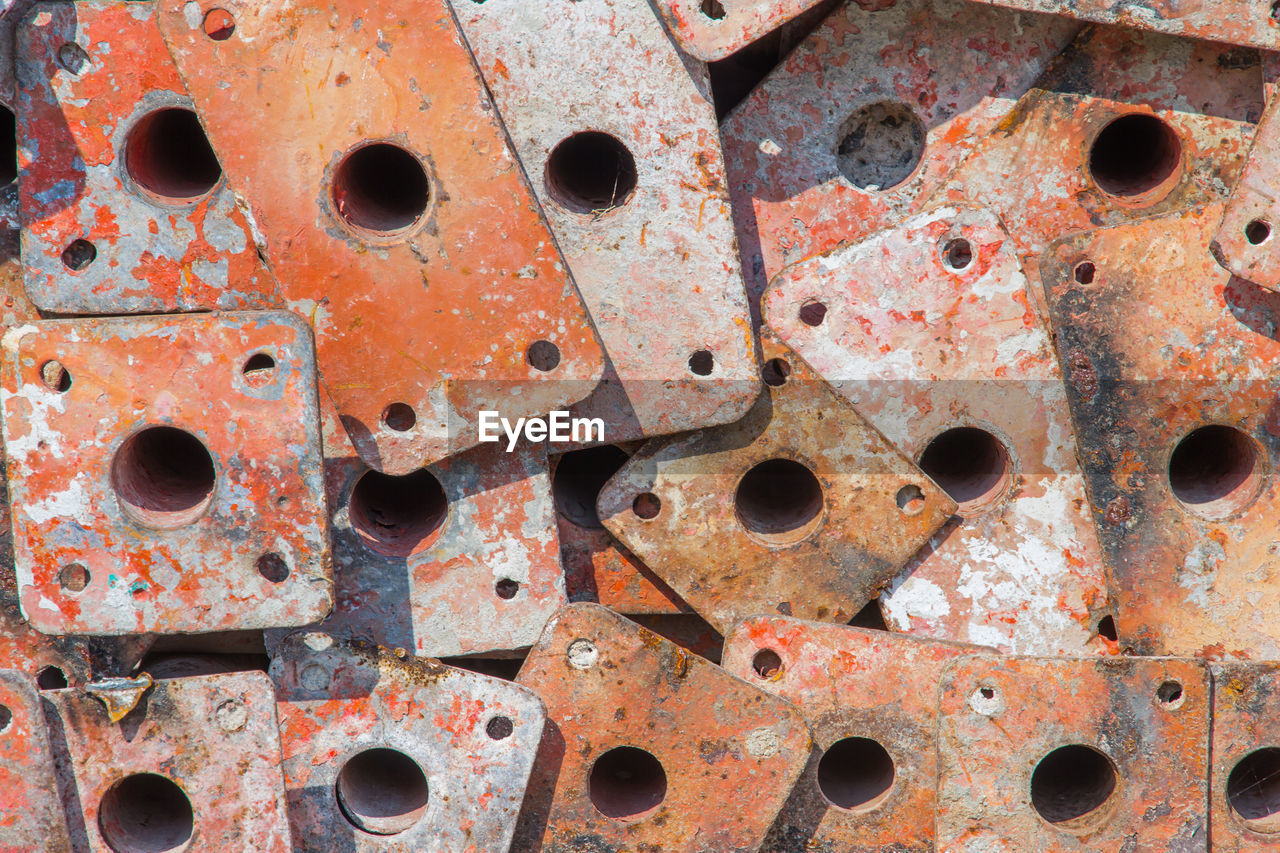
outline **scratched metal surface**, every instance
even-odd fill
[[[748,290],[755,307],[768,282],[784,267],[890,225],[916,210],[974,146],[993,131],[1078,30],[1078,24],[1049,16],[1023,14],[957,0],[900,0],[871,4],[848,3],[837,9],[722,122],[726,168]],[[847,122],[861,109],[879,103],[902,105],[922,123],[920,161],[900,183],[886,187],[868,181],[857,187],[842,173],[838,151]],[[871,165],[886,165],[900,149],[868,145],[863,149]]]
[[[1280,569],[1271,520],[1280,501],[1275,474],[1280,437],[1275,399],[1280,347],[1280,297],[1219,267],[1208,249],[1224,207],[1220,203],[1068,237],[1050,246],[1041,263],[1094,514],[1109,565],[1117,628],[1124,646],[1137,653],[1273,659],[1280,655],[1280,633],[1269,615],[1278,606],[1271,577]],[[1199,467],[1190,469],[1192,493],[1176,491],[1169,472],[1175,448],[1192,432],[1208,424],[1239,432],[1239,455],[1214,463],[1224,445],[1205,445]],[[1088,260],[1095,268],[1088,284],[1077,280],[1076,268]]]
[[[511,683],[376,647],[343,641],[318,632],[295,633],[275,651],[270,674],[276,686],[290,822],[298,850],[338,853],[361,851],[431,851],[435,853],[503,853],[508,849],[546,718],[543,704],[531,690]],[[369,832],[352,823],[337,795],[340,774],[352,757],[370,749],[394,749],[416,764],[426,779],[425,803],[393,835]],[[382,817],[397,817],[393,800],[386,802]],[[492,722],[506,720],[505,735]]]
[[[990,469],[989,489],[963,502],[959,512],[897,578],[883,600],[887,620],[894,629],[1024,653],[1069,654],[1111,650],[1097,635],[1097,622],[1109,613],[1103,552],[1089,511],[1064,384],[1047,326],[1035,306],[1012,240],[992,213],[981,209],[945,206],[916,215],[899,226],[792,267],[776,278],[766,296],[765,313],[768,325],[895,444],[917,462],[935,438],[957,427],[984,430],[1003,449],[1003,463]],[[827,306],[820,324],[806,324],[800,312],[807,303]],[[955,241],[964,241],[969,258],[959,268],[948,258]]]
[[[1105,850],[1204,851],[1208,842],[1208,752],[1211,699],[1208,669],[1202,662],[1162,658],[1042,659],[977,656],[954,663],[942,679],[938,710],[938,796],[936,830],[937,851],[1052,851],[1056,853]],[[1032,794],[1032,777],[1049,753],[1070,744],[1099,751],[1112,766],[1115,785],[1109,790],[1078,764],[1046,778],[1039,812]],[[1046,816],[1063,818],[1098,800],[1096,808],[1052,823]]]
[[[19,597],[24,615],[37,629],[52,633],[129,634],[249,629],[309,622],[328,612],[333,596],[322,477],[313,344],[309,327],[299,318],[282,311],[39,322],[8,330],[3,340],[4,433]],[[184,443],[137,444],[144,434],[185,435]],[[261,373],[244,372],[254,356],[270,356],[272,368]],[[283,561],[284,575],[259,571],[262,559]],[[47,373],[51,361],[63,371]]]
[[[445,0],[409,7],[387,0],[305,8],[283,0],[222,2],[216,5],[234,18],[234,34],[220,41],[206,37],[201,20],[213,5],[166,0],[158,6],[159,25],[233,190],[244,199],[286,306],[309,318],[315,328],[319,367],[361,458],[379,470],[400,475],[477,443],[477,411],[495,409],[512,418],[562,408],[589,395],[603,371],[604,354]],[[389,145],[377,163],[413,161],[396,169],[426,187],[391,212],[371,202],[359,169],[342,165],[366,143]],[[554,358],[538,359],[536,346],[554,349]]]
[[[547,619],[568,600],[558,544],[545,445],[523,443],[511,454],[497,444],[482,445],[393,481],[369,468],[355,453],[331,402],[322,396],[324,467],[334,568],[334,611],[316,627],[329,632],[432,657],[478,654],[529,647],[537,639]],[[286,628],[267,630],[269,650],[291,631]],[[360,484],[379,480],[386,485],[381,491],[368,491]]]
[[[213,850],[286,852],[293,849],[288,824],[276,709],[271,683],[265,675],[257,671],[157,681],[120,723],[109,720],[106,704],[88,691],[73,688],[44,692],[52,740],[64,785],[61,792],[74,850]],[[186,828],[167,806],[174,802],[133,793],[112,800],[108,794],[124,780],[139,774],[155,774],[176,785],[189,804],[192,819]]]
[[[826,621],[846,622],[880,592],[953,513],[956,504],[834,390],[802,365],[792,352],[766,334],[761,336],[767,363],[789,362],[781,384],[768,387],[746,418],[734,424],[647,443],[618,471],[600,493],[597,510],[605,527],[724,635],[741,618],[759,613],[776,613]],[[656,515],[645,515],[643,503],[657,496]],[[744,493],[742,483],[753,473],[759,484]]]
[[[846,737],[874,740],[891,759],[888,784],[879,792],[872,763],[862,756],[844,760],[837,748],[834,767],[811,761],[761,851],[770,852],[858,850],[862,853],[931,853],[934,849],[937,687],[946,666],[956,658],[988,650],[980,647],[774,616],[760,616],[742,621],[727,639],[723,664],[727,671],[795,704],[804,714],[823,757]],[[761,653],[778,655],[777,668],[771,671],[759,662]],[[841,798],[842,783],[861,789],[853,797]]]
[[[754,401],[760,384],[714,109],[705,66],[679,54],[647,0],[587,0],[566,4],[531,3],[520,0],[454,0],[453,7],[609,356],[608,384],[573,409],[576,415],[604,418],[609,441],[623,441],[727,423],[742,417]],[[609,134],[625,146],[635,163],[635,188],[623,199],[588,212],[564,203],[552,153],[565,140],[584,131]],[[710,354],[709,370],[695,372],[695,353]],[[564,49],[566,45],[609,45],[609,50]],[[661,320],[637,326],[639,316]]]
[[[1211,251],[1222,267],[1234,274],[1272,290],[1280,289],[1280,258],[1275,251],[1280,242],[1272,230],[1280,224],[1280,165],[1277,161],[1277,152],[1280,148],[1280,108],[1274,98],[1261,118],[1242,174],[1234,186],[1211,246]]]
[[[162,109],[190,109],[192,105],[157,27],[154,3],[95,1],[38,3],[17,32],[17,111],[22,224],[22,255],[29,296],[44,311],[111,314],[268,307],[274,299],[275,283],[258,254],[248,220],[220,176],[205,193],[194,189],[161,201],[134,181],[125,152],[132,133],[145,133],[146,119]],[[97,254],[82,270],[69,267],[63,257],[75,241],[89,241]],[[158,160],[164,140],[156,140],[139,160]]]
[[[745,853],[757,849],[808,759],[812,745],[806,724],[793,706],[735,677],[599,605],[582,603],[567,606],[551,619],[516,680],[538,694],[546,704],[548,721],[514,847],[522,853],[574,853],[599,850],[633,853],[660,849],[666,853]],[[609,816],[624,810],[591,781],[599,759],[621,746],[645,751],[661,766],[665,779],[660,796],[635,803],[632,808],[649,806],[627,816]],[[621,788],[630,780],[620,772],[615,781]]]
[[[25,672],[0,668],[0,849],[13,851],[30,850],[46,853],[69,853],[72,849],[56,785],[54,760],[41,701],[33,679]]]

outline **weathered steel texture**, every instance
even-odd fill
[[[199,146],[173,126],[185,117],[184,131],[199,133],[186,91],[156,25],[155,4],[105,0],[40,3],[17,33],[17,103],[23,258],[29,295],[42,310],[72,313],[128,313],[265,307],[274,299],[275,284],[257,252],[247,220],[213,163],[201,161]]]
[[[790,351],[765,334],[761,344],[768,365],[786,361],[779,385],[770,384],[746,417],[734,424],[644,444],[601,491],[597,509],[605,526],[723,635],[740,619],[762,612],[845,623],[874,597],[951,516],[956,504]]]
[[[630,619],[644,628],[667,639],[676,645],[713,663],[720,665],[723,653],[724,637],[699,616],[694,613],[680,613],[674,614],[662,613],[630,614]]]
[[[1272,522],[1280,505],[1275,473],[1280,436],[1275,400],[1280,352],[1280,303],[1275,293],[1228,274],[1215,263],[1208,248],[1223,209],[1217,204],[1064,238],[1049,249],[1040,262],[1095,517],[1108,560],[1118,630],[1124,645],[1135,652],[1274,659],[1280,656],[1280,630],[1273,616],[1280,606],[1271,578],[1280,570]],[[1193,432],[1211,424],[1213,429],[1188,444]],[[1082,264],[1091,264],[1089,277],[1077,275]]]
[[[891,225],[917,209],[976,143],[990,134],[1079,28],[1074,22],[952,0],[900,0],[884,3],[844,3],[722,123],[727,175],[753,311],[768,281],[786,266]],[[850,139],[844,158],[839,151],[843,140]],[[895,109],[876,111],[876,104],[892,105]]]
[[[157,681],[122,722],[110,722],[106,705],[87,691],[72,689],[44,692],[54,748],[63,784],[61,794],[75,849],[128,851],[161,850],[292,851],[286,805],[276,707],[270,680],[260,671]]]
[[[684,51],[701,60],[712,61],[725,58],[822,2],[822,0],[728,0],[659,0],[656,5],[673,37]]]
[[[625,853],[659,850],[669,853],[743,853],[757,849],[809,757],[812,742],[803,719],[793,706],[729,674],[597,604],[569,604],[553,618],[519,673],[518,682],[538,692],[547,706],[548,722],[514,848],[524,853],[564,853],[603,850]]]
[[[1087,851],[1110,850],[1185,851],[1205,850],[1208,842],[1207,810],[1210,697],[1208,672],[1202,662],[1168,659],[1037,659],[982,656],[955,662],[942,680],[938,708],[938,752],[937,851]]]
[[[809,765],[761,850],[770,852],[855,850],[864,853],[930,853],[933,849],[933,821],[935,796],[937,687],[947,663],[961,656],[986,651],[980,647],[772,616],[761,616],[741,622],[726,641],[723,665],[727,671],[795,704],[806,718],[823,757]],[[845,752],[847,738],[871,740],[889,759],[887,767],[873,760],[876,748],[858,743],[858,752]]]
[[[34,681],[25,673],[13,670],[0,670],[0,851],[43,851],[47,853],[68,853],[72,849],[55,779],[55,766],[44,715]]]
[[[444,0],[409,6],[390,0],[301,8],[283,0],[206,3],[166,0],[159,7],[160,26],[232,188],[243,197],[286,304],[313,321],[321,373],[361,457],[377,469],[400,475],[477,443],[477,411],[495,409],[512,418],[559,409],[588,395],[601,375],[603,357],[594,331]],[[206,35],[204,17],[214,7],[229,16],[233,30]]]
[[[1280,227],[1280,163],[1280,100],[1272,96],[1257,128],[1247,162],[1225,209],[1210,249],[1223,268],[1241,277],[1272,290],[1280,289],[1280,256],[1275,251],[1280,242],[1273,230]]]
[[[522,443],[511,453],[497,443],[479,446],[397,479],[372,471],[356,455],[330,400],[322,394],[321,402],[326,486],[333,551],[335,595],[333,613],[317,625],[321,630],[432,657],[466,655],[528,647],[537,639],[547,619],[568,600],[560,558],[545,445]],[[268,650],[291,631],[268,630]]]
[[[1274,8],[1269,0],[1215,0],[1211,3],[1172,3],[1165,0],[1134,0],[1122,4],[1112,3],[1107,0],[977,0],[1027,12],[1062,15],[1083,21],[1111,24],[1191,39],[1198,39],[1270,50],[1280,49],[1280,29]]]
[[[508,849],[546,718],[542,703],[532,691],[511,683],[380,648],[345,642],[317,632],[294,634],[277,649],[270,668],[277,690],[290,822],[298,849],[310,851],[434,851],[503,853]],[[365,764],[369,750],[400,754],[380,766]]]
[[[1280,665],[1273,663],[1219,663],[1210,665],[1214,688],[1210,778],[1210,821],[1212,829],[1211,850],[1217,853],[1243,853],[1247,851],[1274,850],[1280,843],[1277,791],[1277,760],[1280,754],[1280,716],[1276,714],[1277,693],[1280,688]]]
[[[625,614],[673,614],[687,612],[691,609],[654,573],[612,536],[600,521],[596,508],[599,492],[605,483],[639,446],[629,444],[624,447],[609,445],[572,451],[550,458],[552,489],[556,510],[556,521],[567,593],[571,601],[594,601]]]
[[[304,624],[327,614],[332,603],[331,571],[322,476],[313,341],[304,320],[284,311],[162,317],[44,321],[13,328],[3,338],[4,436],[20,602],[31,624],[44,632],[105,634],[195,632]]]
[[[1087,27],[999,124],[934,192],[930,204],[959,203],[986,207],[999,217],[1034,281],[1035,265],[1049,242],[1071,233],[1180,209],[1221,198],[1240,176],[1245,151],[1263,106],[1262,63],[1256,51],[1107,27]]]
[[[1025,653],[1054,654],[1108,651],[1095,626],[1108,611],[1103,553],[1089,513],[1063,380],[1048,332],[1035,307],[1012,240],[993,214],[982,209],[946,206],[921,213],[888,230],[788,269],[774,280],[765,298],[766,323],[894,444],[939,478],[962,503],[956,518],[922,550],[882,599],[889,624],[898,630]],[[826,307],[822,316],[806,315],[818,305]]]
[[[732,422],[743,416],[758,395],[759,377],[707,69],[679,54],[647,0],[586,0],[565,4],[500,0],[450,0],[610,358],[608,383],[574,409],[577,415],[604,418],[608,441],[622,441]],[[604,174],[601,199],[588,205],[575,188],[585,188],[593,169],[604,169],[612,161],[617,168]],[[637,318],[662,319],[637,329]]]

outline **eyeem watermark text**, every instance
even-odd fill
[[[514,424],[495,411],[482,409],[479,413],[478,430],[478,439],[481,443],[501,441],[503,433],[508,440],[507,452],[512,452],[522,435],[528,442],[602,442],[604,438],[604,421],[599,418],[571,417],[568,411],[558,410],[550,412],[548,417],[518,417]]]

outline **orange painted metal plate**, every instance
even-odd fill
[[[160,6],[160,27],[233,190],[244,199],[286,306],[310,318],[316,330],[319,370],[361,458],[377,469],[400,475],[477,443],[477,411],[495,410],[512,419],[560,408],[587,396],[602,373],[602,353],[594,331],[444,0],[408,6],[388,0],[302,8],[286,2],[243,0],[215,4],[233,18],[234,30],[222,40],[206,36],[203,16],[215,5],[166,0]]]
[[[933,819],[935,803],[937,686],[946,666],[957,658],[985,650],[978,647],[774,616],[745,619],[726,640],[724,666],[729,672],[795,704],[806,717],[822,755],[810,763],[762,850],[775,853],[805,850],[856,850],[862,853],[931,853],[933,849]]]
[[[1280,228],[1280,161],[1276,152],[1280,146],[1280,101],[1273,97],[1258,126],[1244,171],[1235,186],[1211,245],[1211,251],[1225,270],[1272,290],[1280,290],[1280,256],[1277,252],[1280,240],[1274,229]]]
[[[765,612],[845,623],[880,592],[953,513],[956,504],[840,396],[776,341],[765,339],[765,355],[789,364],[744,419],[734,424],[645,444],[599,493],[598,508],[604,526],[723,635],[741,618]]]
[[[306,623],[328,612],[333,596],[321,463],[313,341],[305,321],[284,311],[36,322],[11,329],[3,338],[4,433],[20,602],[33,627],[49,633],[121,634],[218,631]]]
[[[911,217],[901,225],[789,268],[773,281],[765,301],[766,323],[889,439],[941,481],[961,503],[957,515],[904,570],[882,600],[889,625],[898,630],[1025,653],[1055,654],[1111,651],[1097,635],[1097,623],[1109,613],[1103,553],[1089,511],[1063,379],[1047,326],[1036,307],[1012,239],[989,210],[946,205]]]
[[[111,721],[105,703],[91,692],[75,688],[44,692],[54,741],[66,752],[59,757],[66,780],[63,802],[78,850],[210,850],[281,853],[292,850],[281,765],[281,743],[271,682],[261,671],[157,680],[120,722]]]
[[[1280,570],[1273,520],[1280,508],[1276,398],[1280,361],[1280,295],[1221,270],[1208,249],[1224,205],[1214,204],[1066,238],[1052,245],[1040,261],[1095,517],[1109,565],[1121,644],[1133,652],[1270,659],[1280,656],[1280,630],[1273,615],[1280,611],[1274,578]],[[1080,276],[1081,264],[1092,264],[1090,276]]]
[[[938,853],[985,850],[1007,853],[1032,850],[1071,853],[1105,850],[1184,851],[1205,850],[1208,843],[1208,776],[1211,697],[1208,669],[1202,662],[1172,659],[1043,659],[979,656],[954,663],[941,682],[938,710],[938,788],[936,838]]]
[[[1214,686],[1210,779],[1210,815],[1213,853],[1246,853],[1277,849],[1280,845],[1280,822],[1277,805],[1278,762],[1280,758],[1280,716],[1277,712],[1277,698],[1280,693],[1280,666],[1275,663],[1233,663],[1209,664]]]
[[[546,704],[548,721],[513,849],[546,853],[577,853],[584,850],[661,850],[665,853],[717,853],[756,850],[807,762],[812,747],[807,727],[795,708],[599,605],[571,604],[553,617],[519,673],[518,682],[537,692]]]
[[[275,282],[257,254],[250,224],[215,166],[199,159],[198,128],[185,88],[157,27],[154,3],[98,1],[41,3],[17,31],[18,82],[17,114],[23,261],[28,292],[39,309],[56,312],[113,314],[268,307],[275,299]]]

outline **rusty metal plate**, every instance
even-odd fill
[[[797,709],[598,605],[583,603],[569,605],[553,618],[519,673],[518,682],[538,692],[547,706],[548,721],[514,848],[524,853],[572,853],[599,850],[633,853],[660,849],[664,853],[746,853],[757,849],[808,759],[812,747],[807,727]]]
[[[555,525],[545,446],[522,443],[510,454],[504,445],[483,445],[402,476],[373,471],[358,458],[330,401],[322,396],[325,475],[333,550],[335,596],[333,613],[318,625],[322,630],[428,656],[455,656],[528,647],[537,639],[547,619],[567,601]],[[267,634],[269,650],[290,631],[270,630]]]
[[[26,674],[12,670],[0,670],[0,851],[44,851],[48,853],[67,853],[72,850],[55,780],[55,766],[44,715],[34,681]]]
[[[157,26],[154,3],[94,2],[40,2],[17,33],[17,103],[23,258],[29,295],[42,310],[75,313],[128,313],[264,307],[274,299],[275,284],[258,255],[247,220],[225,182]]]
[[[290,819],[298,849],[347,853],[358,851],[507,851],[546,718],[542,703],[531,691],[511,683],[383,649],[344,642],[318,632],[294,634],[282,644],[271,661],[271,676],[276,683]]]
[[[907,219],[900,226],[792,267],[775,279],[765,297],[767,324],[960,504],[958,514],[899,576],[881,601],[891,628],[1024,653],[1055,654],[1109,650],[1097,634],[1097,623],[1109,613],[1102,550],[1090,517],[1063,381],[1047,330],[1036,310],[1012,240],[990,211],[943,206]]]
[[[1222,213],[1221,203],[1180,213],[1080,234],[1055,243],[1040,261],[1095,516],[1109,563],[1118,630],[1125,646],[1140,654],[1161,653],[1270,659],[1280,657],[1280,631],[1273,616],[1280,608],[1271,578],[1280,570],[1280,546],[1271,523],[1280,506],[1275,475],[1280,432],[1275,401],[1280,350],[1280,296],[1221,270],[1208,248]]]
[[[620,469],[599,494],[598,510],[605,527],[723,635],[740,619],[762,612],[844,623],[881,590],[955,510],[955,504],[846,402],[776,341],[763,339],[771,383],[745,418],[735,424],[647,443]]]
[[[62,796],[76,849],[130,851],[163,850],[292,851],[286,806],[275,702],[270,681],[262,672],[249,672],[156,681],[140,698],[123,718],[108,717],[111,698],[91,689],[45,692],[54,747],[66,782]]]
[[[620,446],[611,444],[571,451],[551,458],[551,480],[567,595],[573,601],[594,601],[621,613],[634,614],[673,614],[691,610],[670,587],[613,537],[600,520],[596,505],[600,490],[635,451],[639,445]]]
[[[1210,706],[1209,676],[1204,664],[1187,660],[1122,658],[1082,660],[975,657],[955,663],[942,681],[938,714],[939,766],[936,830],[938,851],[1096,851],[1101,850],[1204,851],[1208,843],[1207,803]]]
[[[844,3],[723,121],[722,132],[727,172],[749,294],[755,306],[768,281],[786,266],[895,223],[916,210],[976,144],[992,132],[1079,28],[1070,21],[952,0],[900,0],[888,3]]]
[[[451,0],[454,9],[610,358],[609,384],[574,409],[577,415],[604,418],[608,440],[622,441],[732,422],[745,414],[759,392],[756,357],[730,209],[716,119],[705,65],[688,61],[676,50],[648,0],[586,0],[565,4],[503,0]],[[610,45],[608,50],[566,49],[566,45]],[[653,318],[639,334],[637,318]]]
[[[1280,163],[1277,159],[1277,152],[1280,148],[1280,101],[1273,97],[1259,122],[1243,172],[1235,186],[1209,250],[1226,270],[1272,290],[1280,289],[1280,257],[1276,253],[1277,240],[1271,231],[1280,224]]]
[[[1215,0],[1211,3],[1194,2],[1180,3],[1163,0],[1129,0],[1122,4],[1099,0],[977,0],[1021,11],[1061,15],[1079,20],[1141,29],[1169,35],[1272,50],[1280,49],[1280,22],[1269,0]]]
[[[1238,180],[1254,125],[1263,110],[1262,63],[1256,51],[1107,27],[1089,27],[1082,32],[1001,122],[934,192],[930,204],[959,203],[985,207],[995,213],[1016,245],[1030,277],[1047,244],[1067,234],[1176,210],[1220,198]]]
[[[1280,665],[1273,663],[1220,663],[1210,665],[1214,688],[1212,758],[1210,770],[1210,818],[1212,829],[1211,850],[1220,853],[1243,853],[1247,851],[1274,850],[1280,843],[1280,771],[1280,719],[1276,712],[1277,692],[1280,687]]]
[[[243,198],[286,305],[314,323],[320,371],[362,459],[379,470],[400,475],[478,443],[478,411],[495,410],[512,419],[559,409],[588,395],[601,375],[603,358],[596,336],[444,0],[409,6],[389,0],[300,8],[284,0],[205,3],[165,0],[159,6],[160,26],[233,190]]]
[[[195,632],[304,624],[327,614],[331,605],[331,570],[322,479],[313,341],[304,320],[284,311],[162,317],[44,321],[11,329],[3,338],[4,430],[20,602],[31,625],[44,632],[105,634]]]
[[[935,797],[937,686],[948,663],[961,656],[983,651],[980,647],[764,615],[743,621],[726,640],[723,665],[729,672],[795,704],[805,716],[820,751],[809,764],[761,851],[771,852],[856,850],[862,853],[932,853]]]
[[[661,0],[656,6],[675,40],[686,53],[705,61],[721,60],[738,51],[775,29],[823,2],[823,0],[718,0]]]

